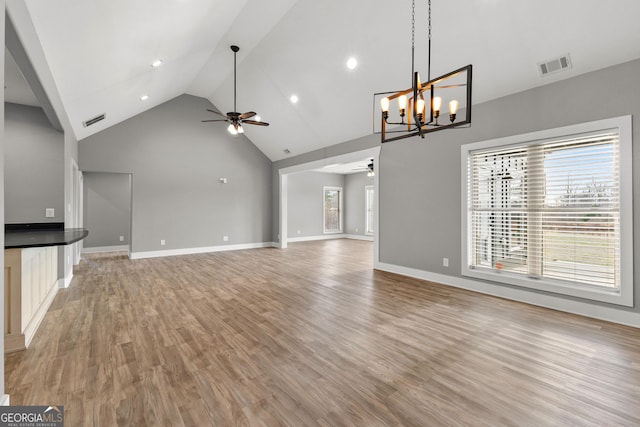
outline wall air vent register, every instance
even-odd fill
[[[106,113],[104,113],[97,116],[87,120],[83,122],[83,126],[86,127],[88,127],[92,125],[105,119],[106,117]]]

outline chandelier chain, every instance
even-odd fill
[[[412,30],[411,45],[413,49],[415,45],[415,0],[412,0]]]
[[[431,0],[428,0],[428,39],[431,40],[432,29],[431,12]]]
[[[430,81],[431,79],[430,71],[431,53],[431,45],[432,31],[431,10],[431,0],[428,0],[428,62],[427,67],[428,79],[426,80]]]
[[[411,74],[412,78],[415,71],[415,0],[412,0],[412,29],[411,44],[412,66]]]

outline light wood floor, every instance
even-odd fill
[[[59,292],[29,350],[6,356],[6,389],[12,404],[64,404],[67,425],[199,426],[256,425],[323,426],[430,426],[453,425],[494,426],[589,426],[640,425],[640,330],[625,327],[372,270],[372,247],[370,242],[339,240],[291,244],[288,250],[264,249],[131,261],[121,254],[86,255],[76,272],[71,288]]]

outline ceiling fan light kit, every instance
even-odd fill
[[[376,108],[378,98],[381,111],[381,142],[385,143],[415,136],[424,137],[428,133],[470,124],[472,107],[471,101],[472,91],[472,64],[468,65],[432,79],[430,67],[431,57],[431,0],[428,0],[428,39],[427,82],[421,82],[420,75],[415,69],[415,0],[412,0],[412,38],[411,42],[412,60],[412,84],[410,88],[404,90],[391,92],[380,92],[374,94],[374,112]],[[449,123],[440,122],[443,100],[449,105]],[[393,107],[399,118],[392,122],[390,110],[392,106],[391,101],[397,100],[397,107]],[[464,111],[464,116],[457,113],[462,107]],[[462,103],[457,99],[463,99]]]
[[[241,49],[237,46],[233,45],[229,47],[234,52],[234,111],[226,113],[226,115],[216,111],[209,109],[206,110],[225,118],[223,119],[202,120],[202,122],[225,122],[229,123],[227,129],[230,134],[234,136],[245,133],[244,132],[243,124],[247,124],[263,126],[269,126],[269,123],[261,121],[256,115],[256,113],[252,111],[241,113],[237,112],[236,101],[237,95],[236,97],[237,90],[236,81],[237,59],[237,52]],[[251,120],[255,115],[257,120]]]

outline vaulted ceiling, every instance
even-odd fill
[[[246,136],[273,161],[363,136],[372,132],[373,93],[410,87],[411,57],[411,0],[135,0],[88,1],[84,0],[24,0],[75,136],[80,140],[184,93],[205,97],[224,113],[233,109],[233,57],[228,45],[238,44],[238,111],[257,111],[262,119],[271,123],[269,127],[246,126]],[[433,20],[432,76],[472,63],[474,67],[474,104],[640,57],[640,33],[636,19],[640,14],[639,0],[608,2],[589,0],[432,0]],[[416,0],[416,69],[426,71],[427,43],[427,0]],[[573,69],[542,77],[536,64],[569,53]],[[194,119],[193,126],[224,126],[219,123],[200,123],[213,116],[205,111]],[[82,121],[105,112],[107,119],[91,127],[83,127]],[[345,64],[349,57],[357,58],[358,66],[350,71]],[[159,68],[150,67],[156,58],[164,62]],[[297,94],[299,103],[291,104],[290,95]]]

